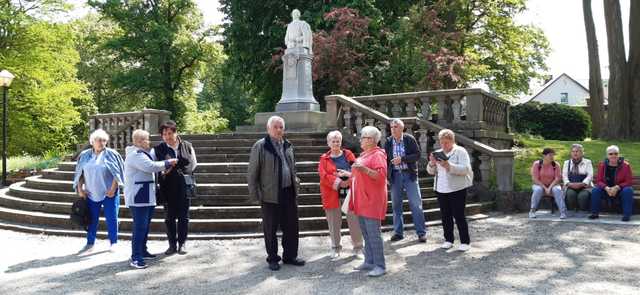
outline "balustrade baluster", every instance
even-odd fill
[[[416,110],[415,99],[411,98],[406,100],[406,108],[405,106],[407,116],[410,117],[415,117],[416,115]]]
[[[401,117],[402,111],[401,105],[399,100],[393,100],[392,103],[392,114],[394,118],[398,118]]]
[[[348,106],[342,106],[342,110],[344,111],[343,117],[344,123],[344,125],[347,131],[350,135],[354,135],[353,128],[351,121],[352,116],[351,112],[351,108]]]
[[[490,164],[491,157],[483,154],[478,157],[480,161],[479,170],[480,170],[481,178],[481,182],[484,186],[488,188],[489,187],[489,183],[491,172],[491,162]]]
[[[355,126],[356,124],[356,129],[358,136],[360,136],[363,122],[363,114],[361,111],[357,110],[356,109],[355,115],[356,113]]]
[[[456,95],[451,97],[452,101],[451,109],[452,109],[453,118],[453,122],[456,123],[460,122],[461,120],[460,115],[461,117],[461,104],[460,99],[461,101],[461,96]]]
[[[432,115],[431,98],[429,97],[422,97],[421,99],[420,97],[421,104],[421,108],[420,106],[422,117],[422,119],[426,120],[430,120],[432,119]]]

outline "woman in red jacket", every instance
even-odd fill
[[[359,270],[369,270],[368,276],[375,277],[384,275],[386,271],[381,232],[381,222],[385,219],[387,210],[387,157],[385,151],[378,146],[381,136],[380,130],[372,126],[362,127],[360,142],[363,151],[352,166],[352,177],[351,194],[349,206],[359,218],[360,226],[363,234],[365,250],[364,251],[365,259],[364,263],[355,269]]]
[[[340,208],[345,198],[351,182],[348,172],[351,170],[351,166],[356,159],[354,155],[350,150],[341,148],[342,140],[342,134],[338,131],[332,131],[327,136],[327,143],[330,150],[321,156],[318,168],[318,172],[320,177],[320,188],[323,207],[326,215],[330,235],[332,243],[331,258],[334,259],[340,256],[341,246],[341,236],[342,216]],[[362,251],[362,235],[357,218],[351,210],[347,215],[347,221],[354,251],[354,255],[360,256]]]
[[[631,167],[628,162],[619,156],[619,148],[614,145],[607,147],[607,158],[599,164],[595,188],[592,191],[591,207],[592,213],[588,219],[595,219],[599,218],[601,199],[614,200],[619,197],[623,213],[622,221],[626,222],[630,220],[632,213],[634,197],[633,182],[633,176]]]

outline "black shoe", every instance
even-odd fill
[[[172,255],[177,253],[177,251],[175,247],[169,247],[165,252],[164,254],[168,256]]]
[[[399,241],[403,239],[404,237],[397,234],[394,234],[390,239],[391,242]]]
[[[630,217],[628,216],[623,216],[621,220],[621,221],[626,222],[630,221]]]
[[[148,252],[145,252],[143,255],[143,259],[154,259],[158,256],[153,254],[152,254]]]
[[[599,215],[597,214],[591,214],[588,218],[589,219],[593,219],[591,220],[595,219],[598,219],[599,217]]]
[[[421,235],[419,236],[418,237],[418,241],[421,243],[425,243],[427,242],[426,235]]]
[[[279,263],[277,262],[270,262],[269,265],[269,269],[273,271],[277,271],[280,270],[281,267]]]
[[[291,260],[283,260],[283,264],[288,264],[296,266],[303,266],[305,265],[305,261],[301,259],[295,258],[297,259]]]
[[[177,254],[178,253],[180,255],[186,255],[187,253],[187,248],[185,244],[182,244],[178,246]]]

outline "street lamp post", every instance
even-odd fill
[[[3,142],[2,165],[2,185],[5,186],[7,185],[7,130],[7,103],[8,89],[10,86],[14,77],[15,76],[5,69],[0,72],[0,85],[3,89],[3,136],[2,138]]]

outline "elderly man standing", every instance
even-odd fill
[[[271,270],[276,271],[280,269],[280,262],[281,258],[278,254],[278,243],[276,233],[279,226],[282,230],[283,263],[299,266],[303,266],[306,262],[298,257],[298,242],[299,236],[297,198],[297,184],[296,171],[293,147],[284,137],[285,123],[281,117],[271,116],[267,123],[267,136],[257,141],[252,147],[248,169],[248,186],[250,198],[260,202],[262,213],[262,221],[266,251],[268,256],[267,261]]]
[[[418,178],[417,162],[420,157],[420,148],[415,138],[411,135],[403,132],[404,124],[402,120],[398,119],[393,119],[390,124],[392,136],[388,138],[385,144],[385,149],[387,156],[387,177],[391,187],[394,233],[390,240],[397,241],[404,239],[403,230],[403,204],[402,191],[406,191],[408,201],[419,242],[426,243],[426,238],[425,219],[422,207],[422,201]]]

